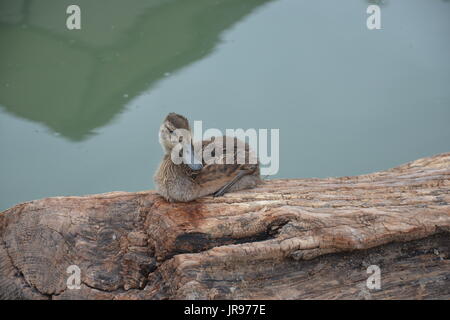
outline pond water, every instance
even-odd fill
[[[152,177],[162,155],[157,136],[159,124],[167,113],[173,111],[183,114],[192,120],[203,120],[203,128],[279,128],[280,168],[274,178],[323,177],[361,174],[390,168],[408,161],[450,150],[450,2],[441,0],[393,0],[378,2],[362,0],[277,0],[129,0],[0,0],[0,211],[20,202],[51,196],[76,195],[114,191],[136,191],[154,188]],[[373,3],[379,3],[381,10],[381,30],[368,30],[366,8]],[[81,9],[81,30],[67,30],[66,7],[76,3]]]

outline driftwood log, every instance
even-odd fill
[[[361,176],[319,179],[270,180],[255,189],[228,194],[220,198],[206,197],[191,203],[169,204],[153,191],[133,193],[118,192],[80,197],[57,197],[24,203],[0,213],[0,298],[7,299],[450,299],[450,153],[415,161],[393,169]],[[378,265],[381,271],[381,289],[369,289],[366,285],[369,265]],[[77,265],[81,273],[80,289],[69,289],[67,267]]]

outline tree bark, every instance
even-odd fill
[[[0,299],[422,299],[450,299],[450,152],[412,162],[390,170],[361,176],[319,179],[283,179],[267,181],[257,188],[229,194],[219,198],[206,197],[190,203],[168,203],[153,191],[132,193],[118,192],[80,197],[59,197],[27,202],[0,213]],[[381,289],[367,287],[369,265],[377,265],[381,271]],[[66,269],[73,264],[81,270],[80,289],[70,289],[67,284],[71,274]]]

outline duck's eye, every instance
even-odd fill
[[[168,133],[173,133],[174,130],[173,130],[168,127],[165,128],[170,132]]]

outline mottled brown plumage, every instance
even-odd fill
[[[171,112],[166,118],[160,128],[159,135],[160,142],[165,152],[163,159],[154,177],[158,192],[169,201],[176,201],[187,202],[206,195],[222,196],[224,193],[254,187],[261,181],[260,176],[259,164],[254,157],[255,163],[249,163],[253,156],[247,144],[233,137],[219,137],[195,143],[191,143],[190,129],[188,121],[185,117]],[[177,129],[185,129],[186,136],[182,139],[183,150],[188,149],[192,151],[191,158],[201,159],[201,164],[191,165],[185,163],[175,164],[171,156],[172,151],[180,141],[175,134]],[[238,163],[239,157],[245,157],[245,164]],[[211,155],[206,159],[200,155]],[[225,165],[225,160],[228,155],[229,159]],[[227,149],[227,145],[234,147]],[[195,154],[193,150],[198,150]]]

